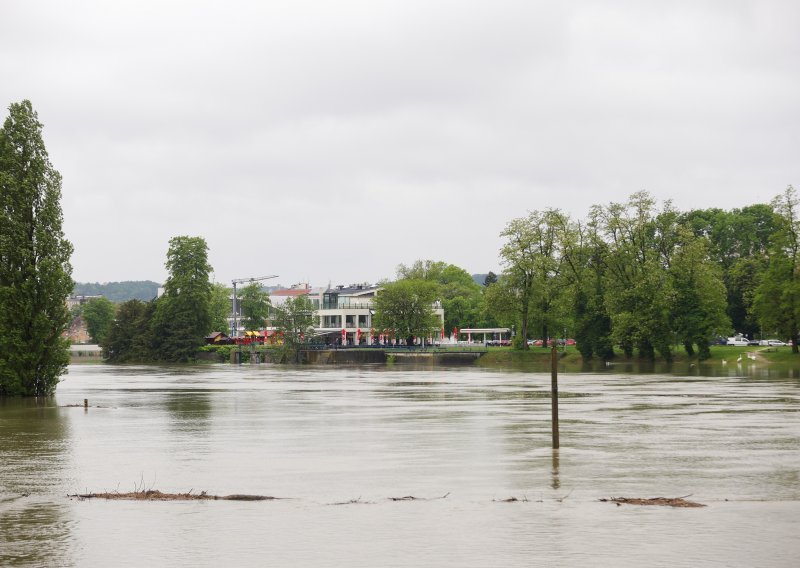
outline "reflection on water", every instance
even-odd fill
[[[552,449],[552,479],[551,488],[555,490],[559,489],[561,485],[559,477],[559,449]]]
[[[759,361],[752,361],[746,358],[737,363],[732,355],[730,361],[710,360],[701,362],[685,361],[669,363],[661,361],[631,360],[620,358],[610,362],[595,360],[584,361],[580,360],[571,361],[559,360],[559,373],[575,373],[611,375],[626,374],[640,375],[645,374],[669,375],[683,377],[747,377],[757,379],[800,379],[800,371],[794,363],[771,363],[767,365]],[[550,361],[532,361],[504,362],[504,368],[523,372],[550,373]]]
[[[91,409],[56,407],[55,402],[5,401],[0,409],[0,564],[105,566],[188,565],[408,566],[655,565],[793,566],[800,551],[795,525],[800,513],[800,383],[792,376],[623,374],[612,368],[591,374],[565,374],[560,377],[561,450],[550,449],[550,374],[487,371],[478,369],[332,368],[215,365],[186,368],[75,366],[56,392],[59,405],[78,404],[88,397]],[[66,494],[152,488],[173,492],[250,493],[291,498],[261,503],[223,502],[143,503],[68,500]],[[697,510],[615,507],[597,501],[604,497],[688,496],[710,506]],[[446,499],[392,502],[391,497],[441,497]],[[354,499],[355,505],[329,506]],[[522,500],[503,503],[510,495]]]
[[[69,547],[68,535],[69,511],[64,503],[53,502],[49,498],[54,488],[65,485],[64,461],[68,460],[69,433],[66,419],[52,398],[0,400],[0,566],[17,565],[67,565],[64,549]]]
[[[66,503],[57,503],[50,501],[41,501],[33,495],[0,498],[0,544],[0,566],[67,566],[72,564],[71,551],[72,544],[68,521],[70,512]]]

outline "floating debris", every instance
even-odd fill
[[[200,500],[219,500],[242,501],[261,501],[283,499],[278,497],[258,495],[236,494],[224,496],[211,495],[204,491],[200,493],[194,493],[190,491],[186,493],[166,493],[156,490],[142,490],[125,493],[116,492],[91,493],[67,495],[71,498],[76,498],[80,500],[89,499],[124,500],[157,501],[177,501]]]
[[[528,498],[524,495],[521,499],[514,496],[504,499],[493,499],[492,502],[507,503],[524,502],[528,502]]]
[[[426,498],[422,498],[413,496],[395,497],[389,497],[388,499],[391,501],[428,501],[444,499],[448,497],[450,494],[449,492],[440,497]]]
[[[369,501],[363,501],[360,496],[359,498],[341,502],[329,503],[328,505],[332,506],[347,505],[360,504],[364,504],[371,505],[376,503]]]
[[[651,506],[666,506],[682,508],[690,508],[705,507],[706,505],[690,501],[686,501],[684,497],[670,498],[663,497],[649,498],[634,498],[617,497],[608,499],[600,499],[601,502],[611,502],[616,503],[618,507],[623,504]],[[689,497],[690,495],[684,496]]]

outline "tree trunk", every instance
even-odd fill
[[[524,350],[529,350],[527,339],[528,331],[528,323],[529,301],[526,294],[522,300],[521,313],[522,319],[520,327],[520,337],[518,341],[520,348]]]

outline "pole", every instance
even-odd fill
[[[552,448],[557,449],[560,447],[559,440],[558,395],[557,365],[558,357],[556,342],[554,340],[551,350],[551,418],[552,440]]]
[[[233,289],[233,302],[232,306],[233,310],[232,335],[234,339],[238,336],[238,329],[237,320],[238,316],[237,311],[237,281],[232,281]]]

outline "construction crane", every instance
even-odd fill
[[[258,282],[279,277],[276,275],[267,276],[246,278],[236,279],[232,280],[233,290],[233,315],[232,332],[231,337],[234,338],[238,337],[238,313],[239,311],[237,303],[237,284]]]

